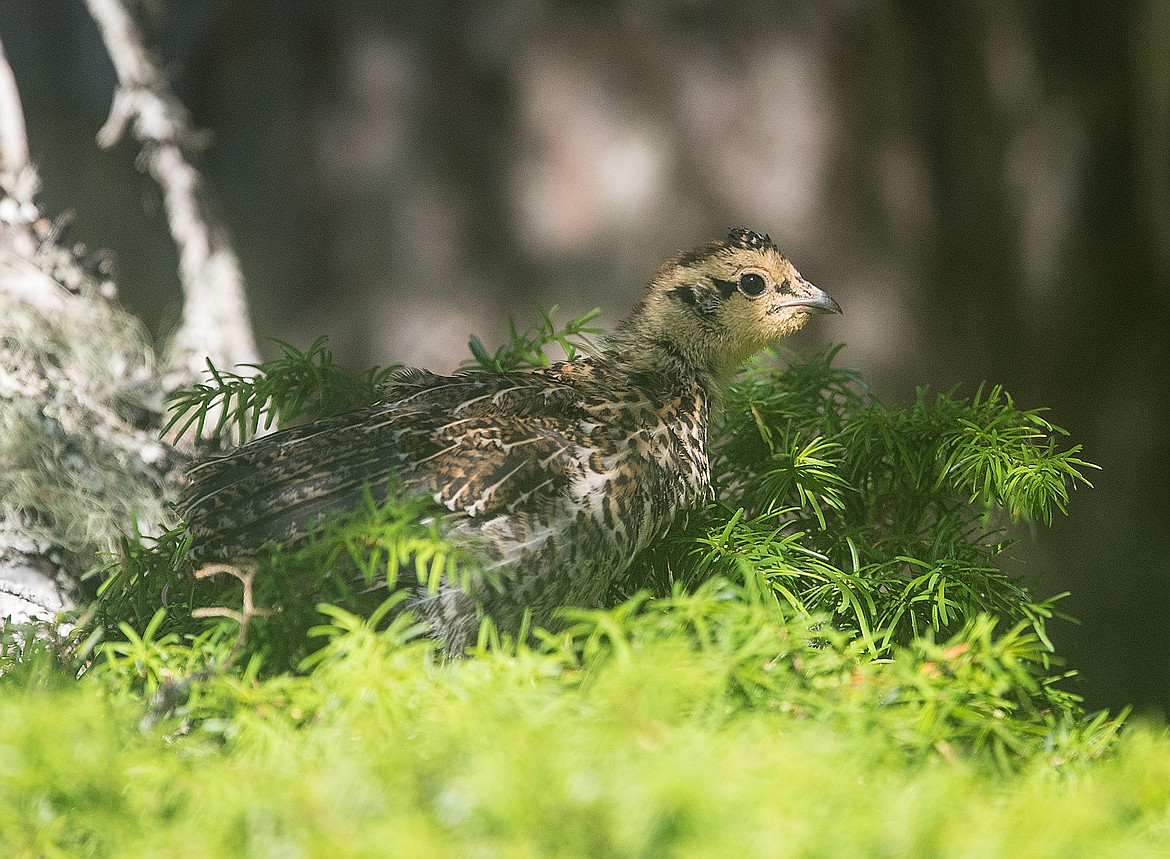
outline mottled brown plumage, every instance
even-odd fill
[[[270,541],[294,544],[320,519],[360,506],[365,488],[384,493],[391,472],[412,492],[428,494],[453,513],[455,538],[470,537],[487,551],[491,564],[509,569],[501,591],[484,586],[469,595],[450,585],[418,599],[417,607],[448,646],[459,650],[475,637],[477,600],[502,628],[516,628],[526,607],[538,624],[547,624],[560,605],[596,606],[637,552],[660,538],[683,511],[706,503],[713,495],[706,445],[711,410],[724,384],[745,359],[766,344],[801,327],[811,312],[840,312],[835,302],[803,279],[766,236],[735,229],[723,242],[712,242],[664,264],[643,301],[600,354],[546,369],[495,374],[476,372],[446,377],[412,370],[389,380],[379,405],[271,435],[193,467],[181,507],[193,536],[196,556],[238,560]]]

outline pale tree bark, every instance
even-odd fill
[[[250,321],[238,259],[223,229],[215,221],[207,204],[207,191],[201,175],[189,164],[182,149],[196,138],[189,126],[187,111],[169,91],[157,67],[144,48],[140,33],[120,0],[86,0],[100,31],[119,80],[109,118],[98,134],[99,145],[108,148],[120,141],[128,127],[142,148],[141,163],[162,189],[170,229],[179,249],[181,278],[184,292],[182,320],[167,349],[168,370],[176,387],[188,385],[203,372],[208,357],[220,368],[257,362],[258,353]]]
[[[202,378],[208,358],[220,369],[258,361],[238,260],[225,233],[210,212],[204,180],[188,161],[184,149],[194,139],[185,110],[171,94],[120,0],[87,0],[117,71],[119,81],[109,120],[97,137],[108,148],[128,131],[141,148],[140,165],[162,188],[168,222],[178,248],[184,301],[181,321],[159,360],[141,323],[116,302],[116,285],[101,273],[90,270],[59,242],[62,226],[37,207],[38,175],[30,159],[18,89],[0,44],[0,620],[52,620],[84,596],[81,577],[117,546],[118,537],[136,530],[150,534],[171,523],[167,503],[175,496],[191,440],[159,437],[167,418],[165,396]]]

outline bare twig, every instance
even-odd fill
[[[202,176],[189,164],[182,147],[193,138],[186,110],[170,92],[153,59],[148,55],[137,27],[120,0],[87,0],[89,10],[100,30],[119,81],[108,120],[97,136],[100,146],[111,147],[129,130],[142,147],[141,164],[161,187],[171,231],[180,252],[180,275],[184,292],[183,318],[167,349],[168,387],[173,389],[191,384],[202,376],[207,358],[221,368],[257,362],[258,354],[247,305],[239,263],[224,230],[215,219],[207,203],[207,192]]]
[[[271,608],[255,607],[253,592],[253,581],[258,568],[254,562],[236,566],[225,563],[215,563],[203,566],[194,573],[196,579],[210,578],[223,574],[229,574],[243,584],[242,612],[222,606],[195,608],[191,613],[194,618],[224,617],[235,621],[239,627],[237,639],[225,661],[225,665],[232,664],[245,643],[250,622],[253,617],[268,617],[279,611],[279,607]]]

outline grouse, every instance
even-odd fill
[[[707,445],[712,409],[718,407],[721,391],[745,360],[766,345],[803,327],[811,313],[840,313],[838,303],[803,278],[767,236],[737,228],[726,236],[666,261],[641,302],[598,354],[540,369],[493,373],[478,371],[442,376],[414,369],[390,378],[377,405],[271,434],[191,467],[180,508],[192,537],[193,557],[235,560],[254,554],[267,543],[296,544],[324,519],[361,507],[367,492],[383,495],[396,482],[409,492],[426,494],[451,512],[453,539],[476,545],[490,567],[502,568],[498,588],[481,581],[466,592],[448,582],[435,593],[419,592],[413,606],[452,653],[475,641],[480,608],[502,629],[517,629],[527,608],[535,625],[550,625],[559,606],[597,607],[638,552],[661,538],[681,514],[714,498]]]

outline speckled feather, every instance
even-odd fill
[[[642,303],[601,354],[540,370],[439,376],[415,369],[391,378],[378,405],[273,434],[192,467],[181,508],[194,539],[194,558],[239,559],[269,542],[296,543],[320,520],[360,505],[367,486],[379,498],[394,473],[408,491],[429,495],[452,512],[454,538],[473,537],[493,564],[508,569],[501,591],[482,586],[470,595],[448,585],[435,595],[420,595],[416,606],[453,651],[474,640],[477,600],[502,628],[516,628],[526,607],[537,624],[551,624],[553,611],[560,605],[596,606],[639,551],[661,538],[684,511],[706,503],[713,495],[706,447],[710,412],[728,375],[751,351],[803,324],[809,312],[838,309],[833,301],[802,279],[765,236],[739,230],[666,264]],[[726,285],[744,273],[761,272],[770,286],[768,302],[746,292],[729,294]]]

